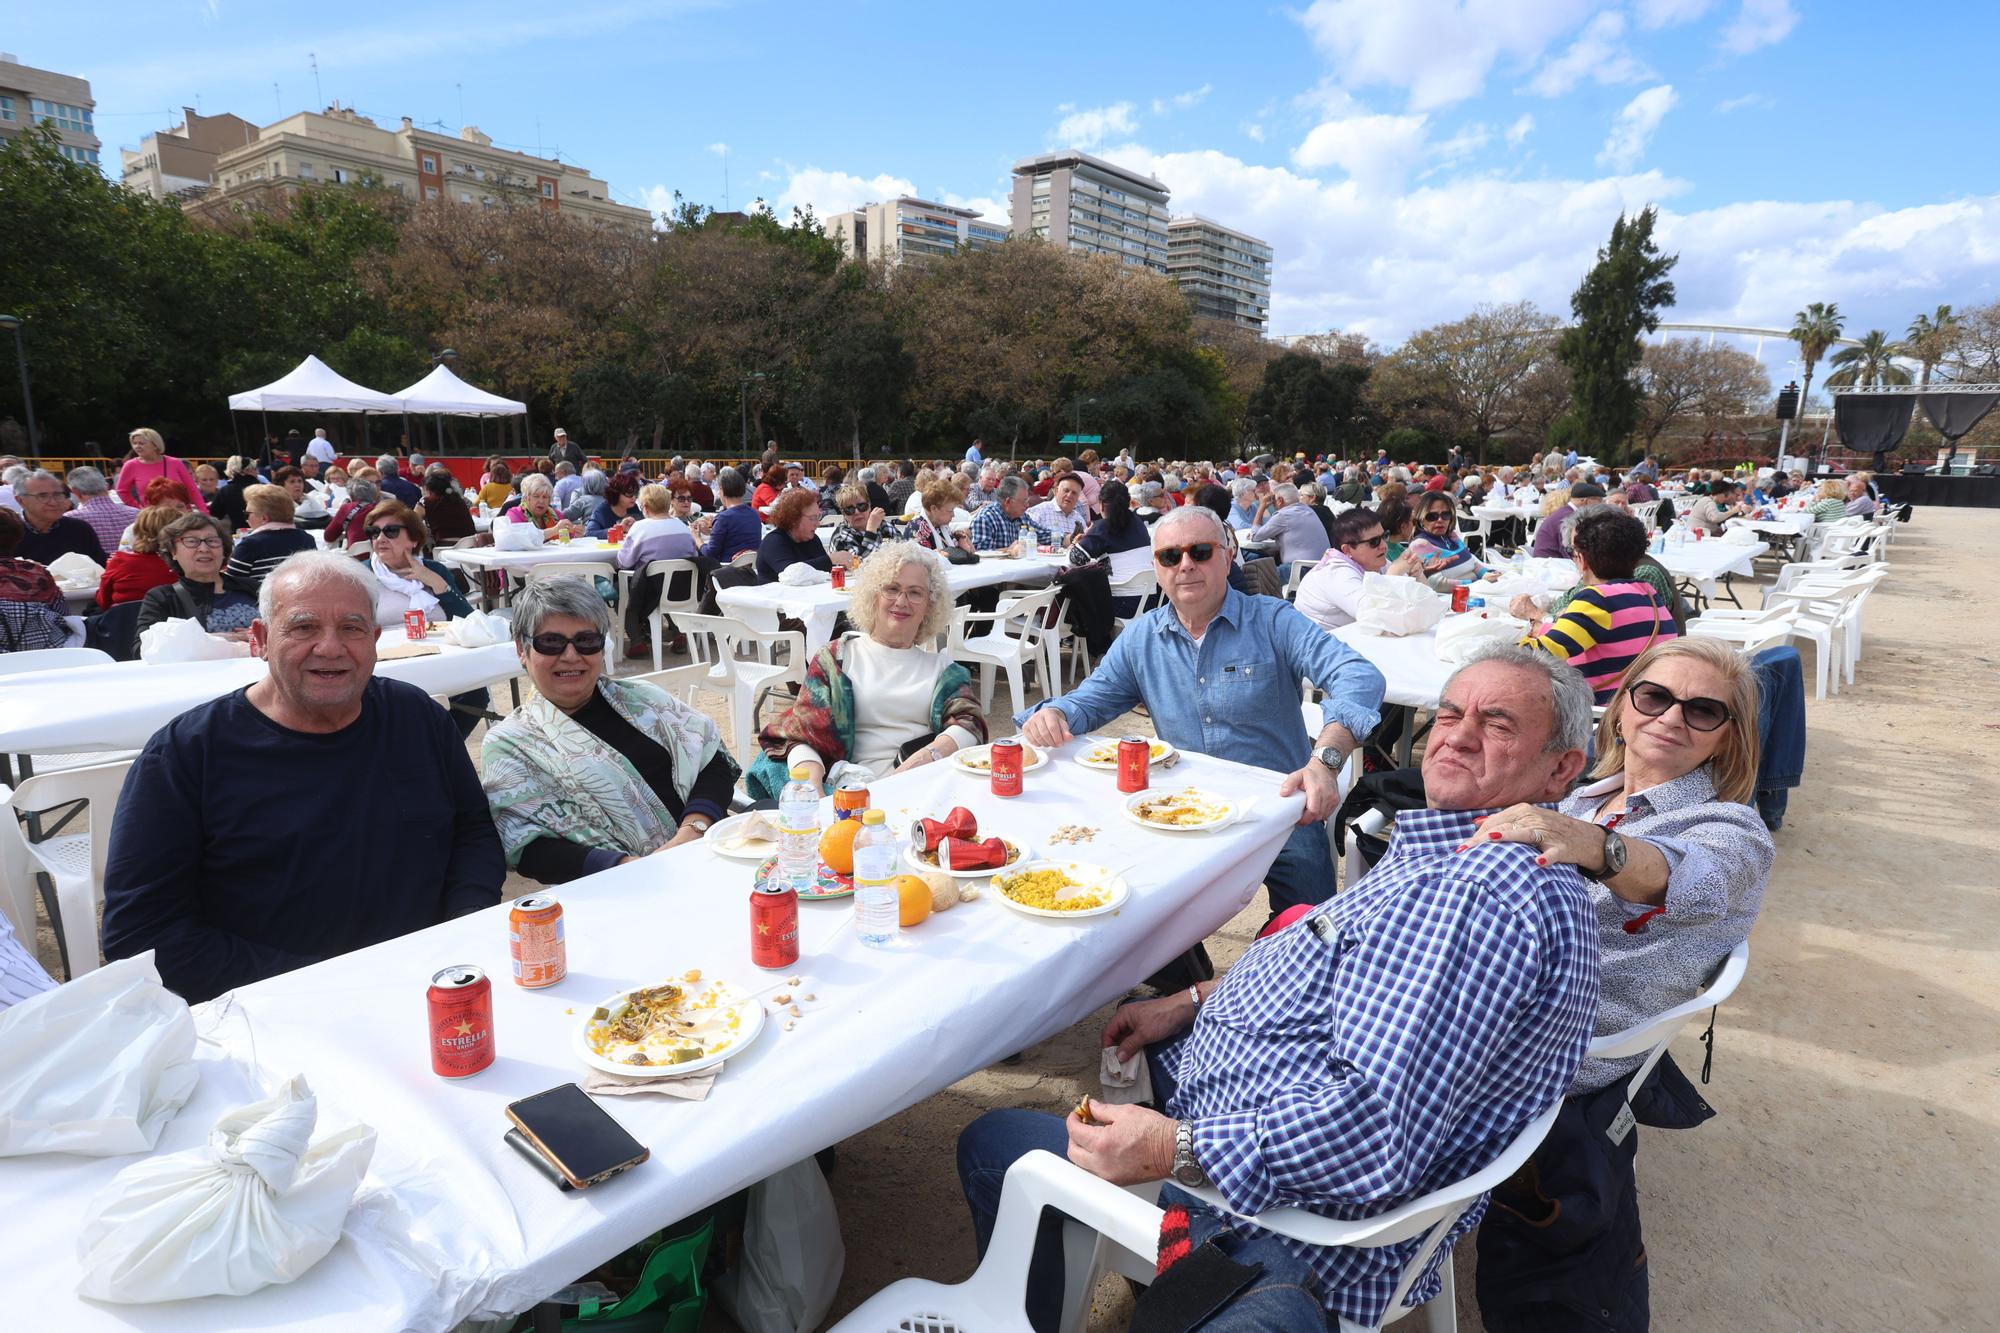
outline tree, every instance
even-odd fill
[[[1702,423],[1705,443],[1727,420],[1749,414],[1756,400],[1769,393],[1768,375],[1755,357],[1733,348],[1705,346],[1699,339],[1679,338],[1645,346],[1638,375],[1645,394],[1639,431],[1648,452],[1653,451],[1661,435],[1679,422],[1692,419]]]
[[[1907,355],[1918,360],[1920,365],[1920,385],[1929,386],[1933,368],[1943,361],[1955,342],[1959,322],[1950,305],[1940,304],[1932,317],[1920,313],[1910,324],[1903,344]]]
[[[1482,305],[1465,318],[1418,331],[1384,361],[1380,374],[1379,407],[1399,424],[1427,427],[1438,436],[1475,441],[1477,460],[1485,461],[1491,438],[1524,429],[1531,414],[1539,415],[1542,405],[1533,394],[1538,368],[1549,362],[1559,321],[1527,301],[1498,306]]]
[[[1365,410],[1362,389],[1370,373],[1366,365],[1331,361],[1307,351],[1288,350],[1266,366],[1262,383],[1251,399],[1246,412],[1247,421],[1261,447],[1279,452],[1336,453],[1351,439]]]
[[[1954,316],[1950,345],[1943,362],[1952,379],[1969,383],[1985,383],[2000,382],[2000,299]]]
[[[1620,214],[1607,245],[1598,251],[1597,261],[1570,300],[1575,323],[1559,337],[1555,354],[1570,369],[1572,412],[1592,451],[1616,458],[1640,420],[1642,392],[1633,374],[1642,358],[1641,335],[1657,331],[1660,310],[1673,304],[1676,290],[1667,277],[1679,257],[1661,254],[1652,238],[1657,212],[1649,206],[1632,219]]]
[[[1788,336],[1799,345],[1804,368],[1803,389],[1800,400],[1802,410],[1809,401],[1814,368],[1829,348],[1838,341],[1842,327],[1842,319],[1835,303],[1816,303],[1796,313],[1794,325]]]
[[[1830,387],[1843,386],[1875,386],[1887,384],[1907,384],[1911,381],[1908,371],[1894,364],[1893,358],[1906,354],[1902,344],[1892,341],[1883,330],[1870,330],[1855,344],[1842,348],[1832,356],[1831,363],[1841,368],[1826,377],[1825,384]]]

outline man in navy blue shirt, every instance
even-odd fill
[[[447,713],[412,685],[374,677],[379,582],[344,553],[307,552],[289,558],[264,581],[250,636],[253,653],[269,664],[264,680],[182,715],[156,733],[134,763],[123,788],[105,871],[104,953],[113,960],[153,949],[163,983],[192,1002],[498,903],[505,870],[503,853],[478,776]],[[303,813],[330,807],[351,836],[330,841]]]
[[[718,475],[715,487],[723,507],[707,522],[707,539],[700,554],[721,563],[727,563],[743,552],[757,550],[763,537],[763,527],[755,511],[747,501],[747,484],[741,472],[734,468],[725,468]]]
[[[377,459],[377,466],[381,476],[379,485],[383,492],[394,497],[413,509],[422,503],[423,495],[419,487],[401,475],[399,462],[394,456],[384,454]]]

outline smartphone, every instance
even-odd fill
[[[646,1162],[650,1153],[575,1084],[567,1084],[507,1105],[506,1116],[573,1189],[582,1189]]]
[[[541,1174],[562,1192],[573,1192],[574,1188],[555,1165],[541,1153],[519,1128],[514,1128],[507,1131],[504,1138],[508,1145],[513,1148]]]

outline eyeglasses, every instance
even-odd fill
[[[364,535],[367,540],[371,541],[384,536],[394,539],[402,537],[407,529],[399,523],[390,523],[377,526],[371,526],[364,528]]]
[[[1216,543],[1197,543],[1184,547],[1170,547],[1160,548],[1154,551],[1154,557],[1162,565],[1169,568],[1178,566],[1184,554],[1194,563],[1205,563],[1213,557],[1217,549]]]
[[[1378,533],[1371,537],[1361,538],[1346,544],[1351,546],[1368,547],[1382,547],[1386,545],[1386,534]]]
[[[602,652],[606,642],[606,636],[596,631],[584,631],[571,637],[552,632],[535,633],[529,640],[530,645],[537,654],[547,657],[559,657],[572,645],[581,656],[591,656]]]
[[[869,512],[870,505],[862,504],[843,506],[842,512],[847,515],[863,514]]]
[[[53,489],[32,492],[22,491],[16,493],[20,499],[45,499],[68,498],[71,493],[67,487],[59,486]]]
[[[1627,694],[1636,710],[1646,717],[1661,717],[1677,704],[1681,706],[1683,719],[1691,729],[1702,732],[1712,732],[1731,720],[1733,716],[1728,706],[1718,699],[1705,697],[1681,698],[1656,683],[1642,681],[1627,687]]]
[[[221,549],[223,545],[222,538],[212,536],[185,536],[179,539],[176,544],[180,547],[190,549]]]
[[[1451,511],[1440,509],[1435,509],[1423,515],[1421,521],[1426,524],[1439,521],[1451,522],[1455,517]]]

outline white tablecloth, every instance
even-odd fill
[[[156,730],[184,712],[263,678],[267,667],[259,658],[235,658],[216,661],[155,665],[134,661],[0,677],[0,754],[26,754],[135,749],[143,746]],[[445,644],[433,636],[442,649],[439,654],[377,663],[376,674],[414,684],[433,696],[452,695],[504,681],[520,672],[519,658],[510,641],[474,649]],[[407,642],[402,629],[384,631],[381,646]]]
[[[1038,846],[1066,822],[1101,828],[1093,843],[1053,850],[1124,871],[1134,895],[1120,912],[1075,923],[1023,917],[987,894],[908,931],[893,952],[863,948],[852,934],[849,903],[801,904],[802,956],[795,973],[761,974],[748,963],[749,863],[720,860],[697,843],[559,889],[564,906],[570,977],[547,991],[521,991],[508,981],[505,905],[237,991],[196,1010],[203,1033],[201,1089],[163,1136],[160,1152],[199,1143],[221,1110],[258,1094],[224,1052],[268,1084],[301,1072],[321,1098],[320,1134],[353,1117],[376,1127],[379,1145],[344,1237],[327,1258],[295,1282],[240,1298],[104,1308],[76,1300],[76,1232],[87,1201],[128,1159],[48,1155],[8,1160],[0,1170],[0,1253],[7,1255],[9,1309],[20,1328],[58,1330],[445,1330],[467,1316],[517,1312],[656,1229],[867,1127],[1090,1014],[1228,920],[1246,903],[1301,810],[1300,798],[1276,798],[1280,774],[1191,755],[1160,781],[1258,801],[1239,823],[1209,835],[1145,831],[1115,811],[1115,775],[1075,766],[1070,745],[1026,780],[1022,798],[993,799],[983,778],[924,768],[874,784],[895,826],[964,803],[988,829]],[[561,1196],[503,1143],[505,1103],[585,1076],[569,1045],[575,1025],[601,999],[634,984],[663,980],[693,966],[754,989],[795,974],[815,997],[790,1033],[782,1016],[727,1067],[703,1103],[630,1096],[605,1100],[605,1110],[653,1152],[645,1166],[580,1196]],[[438,1080],[427,1066],[424,985],[438,967],[475,963],[495,978],[496,1065],[463,1082]],[[944,1147],[905,1166],[950,1181],[951,1153]],[[908,1216],[881,1225],[923,1225]]]
[[[811,656],[830,639],[837,616],[851,604],[848,591],[834,591],[828,582],[797,586],[778,583],[739,586],[718,591],[717,604],[724,612],[759,630],[776,630],[780,613],[803,622],[806,627],[806,652]],[[1066,554],[1034,555],[1019,559],[982,558],[977,565],[946,565],[947,582],[955,595],[974,588],[1008,583],[1043,584],[1068,563]]]
[[[1387,703],[1429,709],[1436,707],[1444,684],[1453,669],[1436,656],[1436,629],[1412,635],[1390,636],[1363,629],[1359,624],[1351,624],[1334,631],[1335,635],[1383,673],[1386,683],[1384,699]]]
[[[504,551],[492,546],[472,548],[444,548],[436,552],[436,559],[463,568],[484,571],[500,569],[525,570],[539,564],[575,561],[615,561],[617,546],[601,539],[578,537],[567,543],[551,542],[529,550]]]
[[[1753,560],[1770,548],[1765,542],[1742,543],[1712,538],[1678,544],[1668,543],[1663,551],[1653,552],[1653,558],[1677,578],[1692,581],[1705,597],[1713,598],[1716,582],[1726,575],[1754,576]]]

